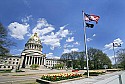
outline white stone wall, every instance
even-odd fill
[[[7,60],[7,64],[15,65],[19,65],[20,61],[20,58],[16,57],[9,57]]]
[[[12,69],[12,65],[8,65],[0,64],[0,70],[5,70]]]
[[[57,64],[61,64],[60,63],[58,60],[54,59],[46,59],[46,66],[49,67],[53,67]]]
[[[3,59],[1,64],[0,65],[0,70],[3,70],[17,68],[19,66],[20,62],[20,57],[8,57],[5,59]]]

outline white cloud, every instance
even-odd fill
[[[111,60],[112,64],[115,64],[115,57],[117,60],[117,56],[113,57],[115,56],[109,56],[110,60]]]
[[[10,23],[8,27],[8,28],[10,31],[10,35],[15,38],[20,40],[24,39],[24,35],[28,33],[29,24],[21,24],[17,22],[13,22],[15,23]]]
[[[73,45],[64,44],[64,48],[70,48],[75,46]]]
[[[25,23],[29,22],[30,19],[32,19],[32,15],[28,15],[30,16],[26,16],[26,17],[21,19],[22,22]]]
[[[73,51],[78,51],[80,49],[76,48],[71,48],[73,49],[64,49],[63,53],[69,53]]]
[[[59,56],[55,56],[53,53],[50,53],[46,54],[47,59],[48,58],[55,59],[60,59],[60,57]]]
[[[52,46],[50,47],[52,51],[53,50],[54,50],[55,47],[59,47],[60,45],[60,39],[58,37],[57,38],[53,32],[52,31],[51,35],[42,36],[41,39],[44,44]]]
[[[29,33],[29,24],[26,23],[31,19],[32,19],[32,18],[31,14],[30,16],[26,16],[28,17],[22,19],[23,24],[19,24],[18,22],[11,23],[8,27],[10,31],[10,35],[15,38],[20,40],[24,39],[24,37],[27,33],[27,36],[31,36],[33,32],[34,33],[37,32],[40,38],[42,43],[51,47],[50,48],[51,50],[55,50],[53,49],[57,47],[59,48],[61,46],[61,42],[60,44],[61,40],[64,40],[62,39],[67,38],[68,35],[71,35],[70,31],[67,29],[64,28],[69,24],[60,27],[60,29],[56,32],[54,32],[55,28],[55,27],[47,22],[46,19],[42,18],[39,18],[36,25],[32,30],[32,33]],[[74,40],[74,36],[73,38],[70,39],[73,40]]]
[[[97,34],[93,34],[90,38],[87,38],[87,42],[89,42],[93,40],[93,39],[96,35]]]
[[[78,51],[80,49],[76,48],[72,48],[71,51]]]
[[[80,45],[80,43],[78,42],[76,42],[72,44],[76,45]]]
[[[67,42],[73,42],[74,41],[74,37],[69,38],[71,37],[69,37],[66,41]]]
[[[113,49],[113,43],[117,43],[122,45],[123,43],[123,41],[119,38],[116,39],[111,43],[105,45],[104,48],[106,49],[110,49],[108,50]],[[117,48],[116,46],[115,48]]]
[[[59,31],[58,31],[54,33],[53,31],[55,30],[54,26],[48,23],[44,18],[40,18],[37,22],[37,23],[36,27],[32,30],[33,33],[37,32],[40,37],[40,38],[43,44],[44,42],[45,45],[49,45],[51,50],[54,50],[55,47],[60,47],[61,45],[60,46],[60,41],[68,35],[70,34],[69,30],[67,29],[63,29],[68,25],[65,25],[61,27],[60,27]]]
[[[54,25],[48,24],[48,23],[44,18],[40,18],[37,22],[37,23],[36,27],[32,30],[33,33],[37,32],[39,35],[43,35],[51,32],[56,29],[52,26]]]
[[[97,34],[93,34],[93,37],[97,36],[95,35]]]
[[[65,37],[70,34],[69,30],[67,29],[63,29],[68,25],[65,25],[59,28],[61,29],[59,31],[55,33],[55,35],[62,38]]]
[[[64,49],[63,53],[70,53],[70,50],[68,49]]]
[[[93,40],[92,38],[87,38],[87,42],[89,42]]]

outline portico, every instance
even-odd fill
[[[20,68],[31,68],[29,67],[33,64],[38,64],[40,66],[46,65],[46,55],[44,54],[42,54],[42,48],[43,48],[40,40],[36,32],[33,36],[31,36],[25,45],[25,47],[22,53],[21,52],[21,57]]]

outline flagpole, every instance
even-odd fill
[[[117,66],[115,54],[114,43],[113,44],[113,50],[114,54],[115,64],[115,68],[117,68]]]
[[[88,60],[88,56],[87,49],[86,36],[86,28],[85,19],[82,19],[85,21],[83,21],[84,33],[84,46],[86,58],[86,63],[87,73],[87,77],[89,77],[89,73]],[[84,18],[84,11],[82,11],[83,18]]]

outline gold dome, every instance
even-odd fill
[[[34,33],[30,38],[29,40],[40,41],[40,38],[39,38],[37,33]]]

